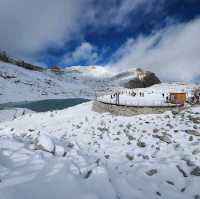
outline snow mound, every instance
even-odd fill
[[[41,150],[52,153],[55,153],[55,145],[50,137],[44,134],[36,138],[34,144],[35,150]]]
[[[55,148],[55,155],[58,156],[65,156],[66,153],[64,147],[59,145],[56,145]]]

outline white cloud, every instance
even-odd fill
[[[127,27],[130,25],[134,28],[134,25],[140,23],[137,19],[137,21],[133,21],[132,17],[129,16],[131,15],[135,15],[133,14],[139,11],[139,12],[143,12],[144,15],[152,11],[157,12],[162,6],[162,2],[166,0],[159,0],[159,2],[156,0],[117,0],[101,1],[97,1],[93,0],[95,7],[92,7],[92,12],[90,9],[90,13],[92,17],[90,19],[93,24],[97,29],[98,27],[98,31],[102,31],[105,28],[115,27],[118,31],[122,31]]]
[[[200,32],[200,18],[195,20],[187,23],[176,25],[171,26],[160,31],[147,37],[141,36],[134,40],[130,38],[115,54],[112,58],[111,63],[113,66],[121,70],[122,68],[125,69],[133,67],[139,67],[154,71],[160,76],[162,80],[191,81],[199,76],[200,76],[200,42],[199,38]]]
[[[14,55],[22,57],[33,56],[49,47],[55,47],[62,48],[65,43],[73,39],[83,41],[85,32],[88,31],[87,26],[92,24],[92,27],[97,27],[99,32],[104,27],[112,25],[121,27],[128,23],[128,14],[136,9],[140,4],[146,2],[148,3],[155,0],[122,0],[119,5],[116,0],[110,0],[105,2],[93,0],[0,0],[0,38],[1,50],[5,50]]]
[[[32,54],[37,53],[44,49],[48,47],[62,47],[65,41],[69,41],[71,39],[75,37],[81,38],[78,33],[82,27],[82,22],[87,16],[83,10],[86,8],[90,0],[57,0],[59,1],[51,0],[7,0],[1,0],[0,3],[0,37],[1,49],[6,50],[14,54]]]
[[[131,22],[134,28],[134,23],[130,19],[128,15],[138,11],[138,8],[144,7],[147,12],[154,11],[162,6],[163,0],[158,1],[154,0],[125,0],[121,1],[115,0],[104,1],[88,0],[10,0],[0,0],[0,50],[6,50],[9,54],[34,61],[38,54],[49,47],[54,47],[61,48],[70,40],[75,39],[81,42],[84,41],[85,32],[90,30],[88,27],[96,28],[96,31],[104,31],[105,28],[112,26],[118,27],[121,30]],[[137,66],[146,68],[154,71],[160,75],[162,79],[178,80],[190,80],[199,75],[199,51],[200,41],[198,38],[200,34],[199,19],[190,23],[173,26],[167,29],[164,29],[148,37],[141,36],[135,40],[130,38],[116,53],[111,62],[118,67],[132,67]],[[67,64],[81,60],[88,62],[90,64],[95,63],[99,58],[96,48],[87,42],[83,42],[75,51],[65,56],[64,61]],[[155,42],[160,39],[160,41],[156,46]]]
[[[91,44],[87,42],[83,42],[81,45],[76,48],[74,52],[71,53],[66,55],[63,60],[62,63],[67,64],[71,64],[75,63],[84,62],[88,64],[95,64],[98,60],[98,56],[96,47]]]
[[[103,6],[105,5],[103,4],[95,9],[94,11],[94,15],[98,17],[93,19],[96,21],[98,21],[97,26],[99,25],[108,26],[114,25],[115,26],[124,27],[130,23],[129,14],[134,11],[141,5],[145,5],[146,8],[149,8],[150,4],[150,2],[152,2],[155,0],[127,0],[119,1],[116,3],[117,1],[115,0],[109,0],[109,2],[105,4],[107,7]]]

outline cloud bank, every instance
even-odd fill
[[[139,67],[153,71],[158,74],[161,78],[163,80],[191,81],[196,78],[200,76],[200,41],[199,37],[200,33],[200,19],[197,19],[190,22],[182,24],[174,25],[163,29],[149,36],[140,36],[136,39],[130,38],[125,44],[121,46],[113,56],[110,64],[118,69],[125,69],[133,67]]]
[[[0,0],[0,37],[1,49],[18,56],[19,55],[34,55],[49,47],[62,48],[64,44],[73,39],[80,40],[80,43],[84,38],[84,33],[89,30],[86,27],[91,26],[101,29],[105,27],[123,24],[122,21],[128,21],[128,14],[139,6],[143,2],[148,0],[125,0],[121,1],[111,0],[102,3],[101,1],[93,0],[39,0]]]
[[[0,31],[0,37],[1,49],[7,51],[12,54],[16,56],[29,56],[36,57],[36,54],[47,48],[51,47],[58,48],[62,48],[65,43],[73,39],[81,40],[82,35],[80,33],[81,29],[85,26],[87,21],[89,21],[91,12],[86,12],[90,4],[91,0],[57,0],[59,1],[51,0],[18,0],[20,1],[12,0],[0,0],[0,22],[1,26]]]
[[[88,42],[83,42],[82,44],[75,49],[72,53],[65,55],[62,61],[62,63],[69,65],[74,63],[77,64],[81,62],[84,62],[86,64],[94,64],[98,61],[99,57],[99,56],[96,50],[97,50],[95,46],[94,46]]]
[[[4,50],[14,56],[35,62],[45,60],[50,65],[55,56],[56,63],[62,62],[63,66],[83,62],[87,64],[95,64],[104,57],[106,61],[111,57],[109,64],[120,70],[132,67],[139,67],[153,71],[159,75],[163,80],[173,80],[190,81],[200,76],[200,65],[199,61],[200,43],[199,37],[200,33],[200,18],[186,23],[173,25],[169,25],[173,19],[165,13],[166,5],[171,4],[166,0],[110,0],[108,1],[94,0],[14,0],[0,0],[0,50]],[[98,37],[102,37],[108,33],[112,34],[112,31],[125,35],[127,34],[126,38],[131,37],[115,52],[113,52],[116,47],[112,48],[112,52],[106,57],[105,49],[109,49],[110,46],[103,46],[101,50],[98,45],[102,38],[98,38],[95,44],[95,33],[92,40],[87,40],[87,32],[99,32]],[[153,18],[150,21],[148,17],[155,13],[154,17],[160,17],[159,13],[164,13],[160,19],[167,27],[157,31],[147,36],[141,35],[139,30],[144,28],[145,20],[156,23]],[[114,44],[121,45],[121,43],[115,40],[109,35],[107,44]],[[72,40],[76,41],[77,46],[70,48],[65,48]],[[48,54],[50,49],[55,49],[55,55]],[[63,51],[60,56],[56,51]],[[161,26],[158,24],[154,30]],[[49,63],[44,59],[50,59]],[[131,35],[135,30],[136,34]],[[184,5],[185,0],[181,5]],[[67,49],[73,49],[72,51]]]

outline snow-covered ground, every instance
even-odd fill
[[[178,113],[168,111],[163,114],[140,115],[130,117],[114,116],[108,113],[100,114],[92,111],[92,102],[88,102],[77,106],[60,111],[41,113],[32,113],[19,117],[12,121],[8,121],[0,124],[0,199],[20,199],[24,198],[35,199],[45,199],[43,198],[53,199],[57,198],[62,199],[70,198],[83,199],[130,199],[135,198],[142,199],[146,198],[153,199],[157,198],[174,199],[200,198],[200,192],[199,188],[200,180],[200,151],[199,147],[200,143],[200,107],[194,107]]]
[[[54,73],[48,70],[43,72],[28,70],[11,64],[5,63],[0,61],[0,104],[8,102],[32,101],[36,100],[51,99],[78,98],[85,98],[94,99],[95,95],[95,92],[101,91],[105,91],[107,89],[112,89],[113,85],[112,81],[102,74],[101,76],[91,75],[99,72],[104,73],[100,67],[95,70],[89,71],[77,71],[73,68],[67,70],[60,74]]]
[[[4,121],[7,121],[16,119],[16,118],[24,115],[29,113],[33,113],[34,112],[28,109],[22,108],[14,108],[12,109],[0,110],[0,123]]]
[[[60,111],[40,113],[34,113],[25,109],[0,110],[0,199],[42,199],[46,198],[51,199],[57,198],[62,199],[70,198],[83,199],[128,199],[136,198],[140,199],[151,198],[177,199],[200,198],[200,157],[200,106],[189,108],[179,113],[168,111],[162,114],[156,114],[140,115],[128,117],[111,115],[110,113],[97,113],[92,110],[92,101]],[[110,102],[110,94],[120,90],[120,82],[133,77],[134,73],[113,79],[111,74],[104,68],[96,66],[87,68],[75,67],[67,69],[61,74],[56,74],[49,71],[41,72],[27,70],[13,65],[0,62],[0,103],[24,101],[31,101],[44,99],[77,98],[94,98],[95,94],[104,95],[100,99]],[[128,94],[130,90],[123,89],[120,101],[128,105],[139,101],[142,105],[163,104],[162,92],[166,95],[173,91],[187,92],[189,96],[195,85],[177,83],[169,84],[165,83],[142,89],[134,89],[138,96],[133,97]],[[139,97],[139,92],[143,92],[145,97]]]

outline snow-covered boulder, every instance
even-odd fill
[[[62,156],[62,157],[66,155],[66,152],[63,146],[57,145],[55,147],[55,155],[58,156]]]
[[[34,142],[34,146],[35,150],[41,150],[46,151],[51,153],[55,153],[55,145],[50,137],[46,135],[40,135],[40,136],[36,138]]]

